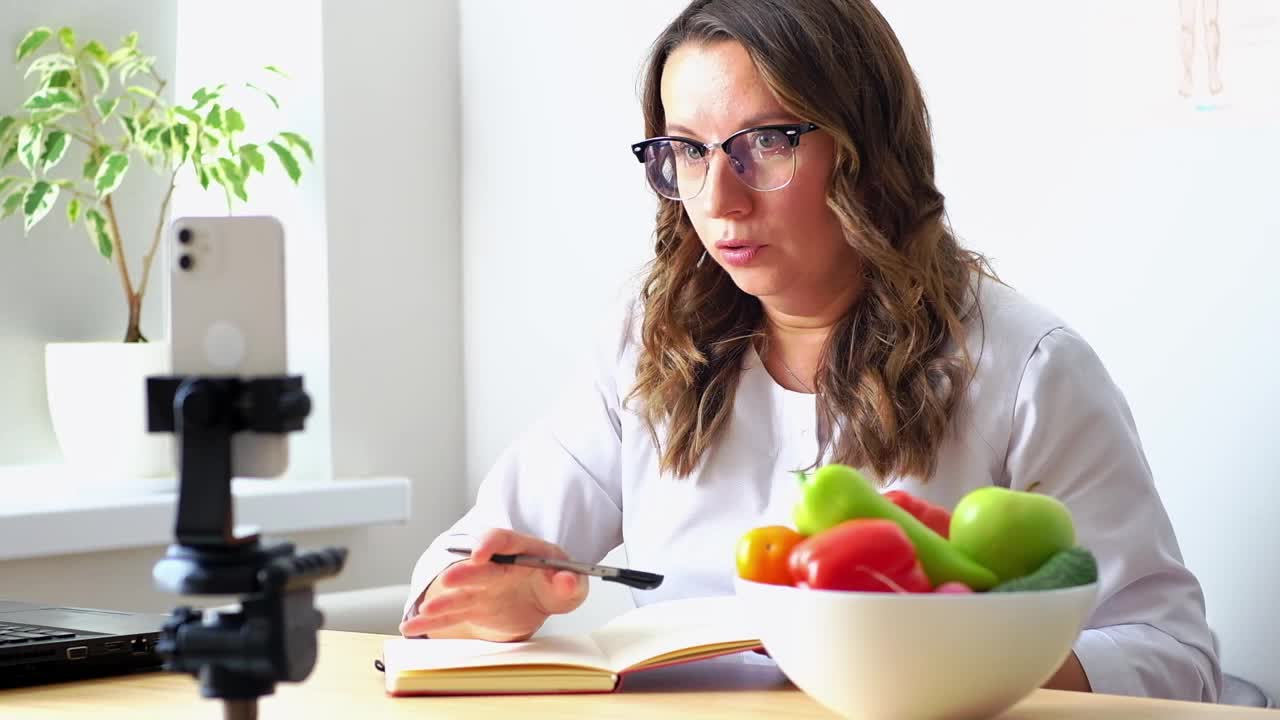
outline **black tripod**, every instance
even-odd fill
[[[317,637],[324,618],[314,606],[314,583],[341,573],[346,557],[346,548],[333,548],[297,555],[292,543],[261,541],[255,532],[235,535],[231,487],[233,434],[243,431],[285,433],[300,430],[311,406],[299,376],[246,379],[226,377],[150,377],[147,386],[150,432],[174,432],[180,442],[179,491],[174,542],[154,567],[153,576],[159,589],[184,595],[239,595],[241,607],[233,612],[205,612],[185,606],[175,609],[156,646],[168,670],[189,673],[199,678],[202,696],[224,700],[224,718],[239,720],[257,718],[257,698],[273,693],[277,681],[300,682],[312,672],[317,656]]]

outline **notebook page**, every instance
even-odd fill
[[[464,639],[415,639],[397,638],[384,641],[383,660],[388,674],[411,671],[452,669],[509,665],[566,665],[606,669],[606,659],[592,639],[586,636],[549,636],[522,642],[504,643]]]
[[[652,658],[683,649],[726,643],[752,641],[756,637],[748,630],[735,595],[667,601],[639,607],[616,618],[593,632],[592,636],[607,659],[607,667],[618,673]]]

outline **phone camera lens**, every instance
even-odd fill
[[[190,270],[194,265],[194,259],[191,255],[184,254],[179,257],[178,262],[180,268],[184,270]]]
[[[193,235],[191,230],[187,228],[184,228],[178,231],[178,241],[183,244],[189,244],[192,240]]]

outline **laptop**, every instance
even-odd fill
[[[0,601],[0,687],[14,687],[159,669],[163,661],[155,650],[161,629],[168,618],[161,614],[143,614],[8,601]]]

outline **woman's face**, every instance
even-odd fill
[[[857,256],[845,240],[836,217],[825,202],[834,159],[834,142],[821,130],[802,135],[796,151],[796,170],[790,184],[778,191],[752,190],[736,176],[727,156],[718,148],[711,152],[705,185],[697,196],[684,202],[684,208],[708,255],[721,265],[741,290],[761,299],[767,307],[791,315],[821,314],[850,293],[860,271]],[[770,124],[796,123],[805,121],[786,112],[759,75],[743,46],[733,41],[709,44],[689,43],[674,50],[665,65],[660,87],[668,135],[689,137],[703,143],[720,142],[739,130]]]

